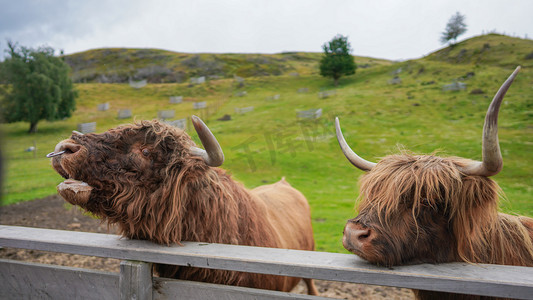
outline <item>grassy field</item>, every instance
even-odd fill
[[[294,186],[305,194],[311,204],[317,249],[323,251],[344,252],[340,242],[345,221],[355,215],[354,205],[357,194],[357,180],[363,173],[352,167],[342,155],[334,135],[333,117],[339,116],[346,139],[359,155],[374,161],[403,147],[417,153],[431,153],[437,150],[444,155],[481,159],[481,134],[486,110],[495,92],[519,63],[524,67],[506,96],[500,112],[499,134],[504,163],[504,170],[494,178],[504,190],[506,197],[501,206],[503,211],[533,216],[533,202],[530,195],[533,189],[533,160],[531,153],[533,142],[533,60],[525,60],[522,54],[494,63],[487,56],[490,50],[477,59],[460,62],[448,60],[464,49],[469,53],[489,42],[494,50],[502,43],[514,43],[514,54],[533,49],[533,42],[499,36],[487,36],[491,41],[459,44],[447,54],[434,54],[422,59],[397,63],[382,63],[358,69],[355,75],[341,79],[339,87],[332,86],[332,81],[313,74],[294,76],[288,75],[245,78],[245,87],[239,88],[232,79],[212,80],[203,85],[173,84],[150,84],[140,89],[134,89],[125,84],[77,84],[79,92],[78,108],[72,118],[54,123],[41,122],[36,135],[27,135],[28,123],[2,124],[4,139],[3,149],[7,158],[7,170],[3,199],[5,204],[35,199],[55,193],[55,186],[62,180],[52,169],[46,155],[81,122],[97,122],[97,133],[118,125],[138,120],[155,118],[158,110],[175,109],[177,118],[189,118],[193,113],[203,117],[220,142],[227,157],[223,167],[250,188],[279,180],[283,176]],[[323,108],[321,119],[301,121],[297,117],[297,111]],[[468,90],[443,93],[442,86],[463,77]],[[116,118],[119,108],[132,108],[134,119],[121,120]],[[208,101],[208,111],[193,111],[192,101]],[[169,96],[184,96],[185,102],[178,104],[169,104]],[[254,111],[244,114],[235,114],[235,108],[254,106]],[[110,111],[97,112],[97,103],[110,102]],[[325,99],[318,98],[319,91],[335,90],[335,94]],[[24,152],[34,141],[37,146],[36,153]],[[216,121],[225,114],[231,114],[232,121]],[[401,80],[400,84],[388,83],[396,74]],[[235,96],[240,90],[248,93],[242,97]],[[268,100],[275,94],[280,94],[279,100]],[[298,93],[300,88],[308,88],[308,93]],[[198,142],[194,131],[187,131]],[[480,89],[480,94],[471,94],[474,89]]]

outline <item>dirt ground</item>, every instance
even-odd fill
[[[46,198],[0,207],[0,224],[77,231],[104,233],[115,233],[114,229],[87,215],[75,207],[70,206],[58,196],[51,196]],[[119,272],[119,260],[49,252],[6,248],[0,248],[0,258],[84,268],[115,272]],[[397,288],[347,283],[324,281],[317,280],[316,284],[321,296],[342,299],[413,299],[414,297],[410,290]],[[305,293],[305,286],[302,282],[293,292]]]

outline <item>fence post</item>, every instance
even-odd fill
[[[135,261],[122,261],[120,265],[120,277],[119,281],[120,299],[123,300],[152,300],[152,264],[150,263]]]

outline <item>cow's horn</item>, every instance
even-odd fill
[[[193,115],[191,119],[197,133],[205,150],[195,147],[191,147],[192,154],[198,156],[202,157],[206,164],[210,166],[215,167],[222,165],[224,159],[224,155],[222,150],[218,142],[214,136],[209,129],[201,119]]]
[[[349,147],[344,138],[341,130],[339,120],[337,116],[335,119],[335,124],[337,139],[342,150],[347,159],[356,167],[364,171],[369,171],[377,164],[366,160],[360,157]]]
[[[483,130],[482,149],[482,162],[476,161],[459,169],[467,175],[492,176],[498,174],[501,170],[503,166],[503,161],[499,146],[498,135],[498,129],[497,125],[499,109],[504,96],[520,70],[520,65],[515,70],[500,88],[494,97],[488,109],[486,116]]]

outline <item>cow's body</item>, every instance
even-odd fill
[[[155,121],[117,127],[102,134],[73,134],[71,138],[59,143],[51,154],[53,166],[59,174],[67,179],[57,187],[59,192],[70,204],[78,205],[112,224],[117,224],[121,234],[129,238],[149,240],[164,245],[178,244],[182,241],[190,241],[309,250],[315,250],[311,223],[310,208],[304,196],[285,181],[248,190],[241,184],[235,181],[223,170],[215,167],[222,163],[223,155],[217,141],[200,119],[193,118],[194,125],[206,150],[196,148],[189,136],[181,130]],[[164,265],[156,265],[159,276],[276,290],[290,291],[301,279],[287,277]],[[317,292],[312,281],[305,279],[311,295]]]
[[[236,198],[235,206],[240,212],[233,216],[225,216],[224,225],[219,231],[216,235],[208,236],[197,236],[191,233],[200,232],[194,229],[189,231],[184,240],[200,241],[218,243],[305,250],[314,250],[314,245],[310,223],[309,206],[304,196],[283,179],[275,184],[261,186],[246,192],[249,196],[248,200],[240,202],[242,198]],[[227,284],[273,290],[290,291],[298,284],[301,278],[255,274],[238,272],[169,266],[159,266],[155,268],[161,276],[190,280]],[[232,226],[227,224],[234,224],[240,235],[226,233],[234,232]],[[221,170],[221,175],[230,177]],[[227,207],[227,202],[219,204]],[[197,224],[203,228],[206,224]],[[238,187],[243,188],[239,183]],[[189,220],[189,224],[194,223]]]
[[[503,163],[497,136],[497,120],[499,107],[504,95],[518,72],[518,67],[494,97],[486,116],[483,138],[483,161],[479,162],[456,157],[441,157],[433,155],[415,155],[405,152],[401,154],[386,156],[377,163],[366,161],[350,149],[343,137],[338,119],[336,121],[337,136],[344,154],[353,165],[367,172],[360,180],[359,216],[347,222],[344,232],[343,243],[346,249],[375,264],[388,266],[423,263],[467,262],[527,266],[533,267],[533,218],[498,213],[500,189],[496,182],[489,178],[501,171]],[[419,299],[486,299],[486,297],[424,291],[414,291]]]

